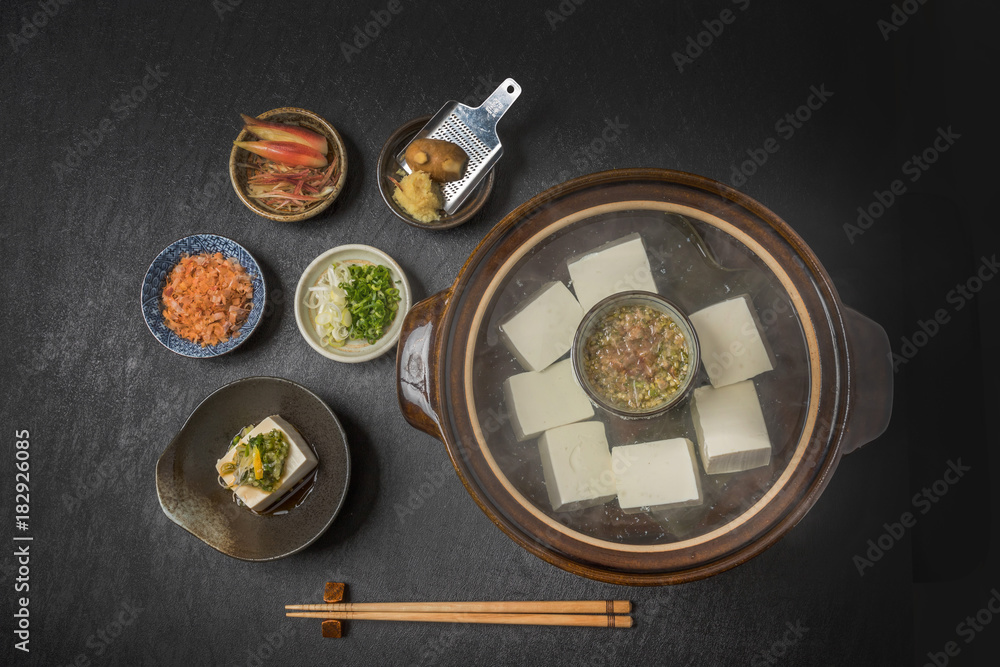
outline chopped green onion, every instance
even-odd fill
[[[317,335],[324,346],[341,347],[350,339],[367,341],[370,345],[378,341],[395,318],[400,300],[400,291],[394,284],[388,267],[381,265],[347,265],[335,263],[324,272],[316,286],[310,288],[305,298],[305,304],[314,314],[313,319]]]

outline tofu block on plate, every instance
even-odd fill
[[[535,437],[549,429],[588,419],[594,415],[593,407],[588,397],[574,379],[570,360],[566,359],[549,366],[545,371],[520,373],[509,378],[504,382],[503,388],[506,404],[517,440],[522,441]]]
[[[596,303],[613,294],[625,291],[638,290],[656,293],[657,289],[652,275],[648,258],[643,240],[639,234],[633,233],[598,248],[569,262],[568,268],[573,284],[573,289],[584,312],[589,311]]]
[[[611,467],[611,458],[604,426],[601,422],[588,421],[563,426],[548,430],[539,438],[538,443],[545,483],[551,505],[554,511],[574,510],[605,503],[615,497],[615,485]]]
[[[693,443],[684,437],[615,447],[611,455],[611,463],[618,495],[619,504],[625,513],[635,513],[647,508],[652,511],[703,504],[703,497]]]
[[[524,368],[530,371],[542,371],[570,350],[576,330],[583,316],[583,310],[568,288],[561,282],[549,282],[503,320],[499,326],[503,342]]]
[[[270,493],[256,487],[245,485],[237,486],[234,490],[238,497],[252,510],[260,512],[276,503],[318,465],[318,459],[304,439],[290,423],[278,415],[272,415],[261,422],[242,438],[240,444],[244,443],[256,435],[269,433],[273,430],[280,431],[289,446],[281,473],[280,484]],[[226,455],[218,461],[216,467],[226,484],[233,484],[235,473],[222,474],[221,469],[224,464],[233,462],[236,452],[236,446],[227,451]]]
[[[742,471],[766,465],[770,462],[771,446],[759,400],[752,379],[719,388],[705,386],[694,390],[691,412],[699,444],[702,463],[707,474],[715,474]]]
[[[696,331],[701,350],[701,359],[713,386],[720,387],[743,381],[774,368],[774,357],[761,330],[759,321],[750,298],[744,295],[715,304],[690,315],[690,319]]]

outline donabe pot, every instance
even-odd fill
[[[614,584],[657,585],[680,583],[707,577],[744,562],[775,543],[816,503],[842,456],[880,436],[888,424],[892,399],[891,349],[882,327],[843,304],[815,254],[783,220],[750,197],[710,179],[667,169],[627,169],[592,174],[549,189],[511,212],[476,247],[451,287],[415,305],[406,316],[397,351],[398,397],[406,420],[444,442],[459,478],[478,505],[511,539],[535,555],[569,572]],[[653,281],[656,291],[689,314],[728,299],[746,297],[764,339],[773,369],[752,377],[771,442],[770,464],[750,470],[710,476],[699,459],[696,469],[704,497],[700,506],[625,513],[615,500],[573,511],[552,510],[535,440],[517,441],[502,386],[506,378],[525,371],[499,338],[499,321],[553,280],[573,288],[567,264],[595,250],[639,236],[650,266],[627,277],[617,292]],[[596,410],[592,419],[603,423],[610,447],[684,436],[699,445],[689,400],[657,418],[630,421]],[[709,351],[704,340],[696,387],[748,360],[739,347]]]

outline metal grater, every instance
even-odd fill
[[[445,214],[451,215],[460,207],[502,156],[503,150],[496,129],[499,120],[521,93],[521,87],[509,77],[479,107],[473,108],[451,100],[437,112],[412,139],[427,138],[445,140],[457,144],[469,155],[469,161],[464,177],[460,180],[442,184]],[[401,167],[407,173],[412,172],[405,160],[405,152],[409,142],[396,157]]]

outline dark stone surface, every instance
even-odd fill
[[[997,625],[969,634],[955,625],[985,606],[996,578],[997,464],[985,411],[998,403],[996,333],[1000,287],[995,280],[969,299],[954,293],[996,250],[994,109],[982,98],[994,76],[984,46],[997,10],[983,2],[903,3],[917,12],[884,39],[877,21],[891,19],[890,3],[709,2],[665,3],[401,3],[396,16],[383,3],[203,2],[168,3],[5,2],[1,7],[0,145],[4,152],[0,332],[3,381],[0,527],[0,540],[30,534],[30,592],[16,594],[16,559],[1,556],[2,664],[527,664],[570,665],[693,664],[884,665],[926,661],[953,640],[961,655],[949,664],[988,664],[1000,645]],[[672,167],[724,180],[771,136],[779,146],[741,187],[787,220],[815,248],[848,304],[884,323],[897,353],[939,308],[950,317],[898,372],[896,417],[884,437],[844,460],[817,506],[783,541],[753,561],[709,580],[670,588],[626,589],[564,574],[515,546],[476,508],[449,467],[444,446],[407,426],[395,402],[393,356],[354,366],[330,363],[309,349],[296,330],[290,297],[307,262],[333,245],[368,242],[390,253],[407,269],[418,299],[447,287],[478,240],[511,209],[552,184],[593,171],[624,166]],[[285,376],[319,393],[343,420],[355,465],[346,506],[334,526],[310,549],[276,563],[243,563],[212,550],[165,518],[156,501],[153,466],[163,448],[200,400],[226,382],[253,375]],[[455,98],[476,103],[508,75],[525,90],[499,128],[505,147],[494,194],[479,217],[461,228],[433,235],[405,226],[389,214],[378,195],[373,166],[381,143],[399,124]],[[140,281],[151,258],[174,239],[196,232],[222,233],[245,245],[263,265],[274,306],[254,337],[233,354],[210,360],[183,359],[164,350],[144,328],[138,301]],[[287,105],[314,109],[340,129],[349,149],[350,171],[342,197],[319,219],[285,226],[256,217],[240,204],[229,186],[225,168],[239,115]],[[341,640],[323,640],[318,622],[284,620],[282,604],[320,600],[326,580],[347,581],[353,600],[628,598],[636,604],[637,628],[627,631],[352,623]],[[30,530],[14,529],[15,430],[30,430]],[[918,515],[917,525],[860,576],[854,560],[906,510]],[[951,125],[962,137],[914,183],[902,164]],[[907,192],[853,242],[843,228],[898,178]],[[959,458],[972,470],[924,514],[912,498]],[[734,20],[681,73],[673,59],[727,7]],[[834,93],[792,136],[775,123],[807,101],[812,85]],[[19,596],[30,597],[30,655],[15,650],[12,614]],[[374,19],[390,22],[348,60],[340,46]],[[436,490],[417,510],[400,513],[408,498],[428,479]],[[788,625],[809,628],[798,639]]]

